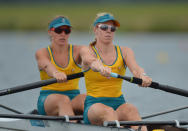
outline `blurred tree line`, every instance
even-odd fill
[[[1,17],[0,26],[0,30],[43,30],[47,28],[48,21],[58,15],[63,15],[68,16],[74,28],[75,29],[81,31],[87,31],[90,29],[94,19],[97,13],[102,12],[109,12],[113,14],[115,18],[119,20],[121,24],[120,31],[129,31],[162,32],[188,32],[188,0],[0,0],[0,19]]]
[[[125,2],[134,3],[150,3],[157,2],[162,3],[166,2],[164,3],[169,2],[169,3],[176,2],[178,3],[183,2],[188,2],[188,0],[0,0],[0,3],[19,3],[17,4],[26,3],[41,3],[45,2],[48,3],[53,3],[55,2],[60,3],[58,2],[62,3],[66,2],[64,3],[106,3],[104,2],[110,3],[114,3],[112,2],[119,3],[127,3]]]

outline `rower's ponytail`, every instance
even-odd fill
[[[96,39],[96,37],[94,41],[90,43],[90,46],[95,46],[97,41]]]

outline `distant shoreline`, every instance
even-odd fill
[[[144,32],[188,32],[188,3],[175,3],[171,4],[167,3],[147,4],[125,4],[127,3],[113,4],[69,4],[58,3],[54,4],[38,4],[40,5],[33,4],[29,5],[29,4],[16,5],[12,4],[0,4],[0,30],[24,30],[28,31],[41,30],[47,30],[47,26],[49,21],[57,15],[63,15],[68,16],[73,26],[74,30],[81,31],[86,31],[91,30],[92,24],[96,15],[96,13],[101,12],[109,12],[113,14],[120,22],[121,26],[118,31],[139,32],[137,31]]]

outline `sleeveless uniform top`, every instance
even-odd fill
[[[121,79],[115,78],[111,78],[109,79],[103,76],[98,72],[94,72],[94,71],[90,69],[84,73],[85,80],[87,92],[87,95],[95,97],[118,97],[122,95],[122,90],[121,92],[122,84],[123,80]],[[113,72],[121,75],[125,75],[126,69],[126,65],[123,58],[121,50],[119,46],[115,46],[116,52],[116,59],[112,65],[106,65],[101,58],[95,46],[92,46],[92,48],[96,55],[98,59],[100,59],[103,63],[104,66],[107,66],[112,69],[110,70]]]
[[[73,56],[73,46],[74,45],[70,44],[69,49],[69,55],[68,53],[69,61],[67,67],[63,68],[56,64],[55,60],[53,56],[53,53],[49,45],[47,48],[47,49],[49,53],[51,61],[51,63],[55,66],[58,71],[63,72],[67,75],[77,73],[82,71],[81,67],[78,66],[75,62]],[[42,90],[49,90],[62,91],[75,90],[79,89],[79,79],[72,79],[74,80],[70,80],[64,83],[55,83],[50,85],[44,86],[43,85]],[[41,70],[40,71],[40,76],[41,80],[44,80],[52,78],[53,77],[48,76],[48,75],[45,71]]]

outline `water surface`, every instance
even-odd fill
[[[133,49],[138,64],[145,69],[145,71],[153,80],[161,83],[188,90],[187,82],[188,80],[188,33],[122,33],[117,35],[113,43],[123,46],[127,46]],[[0,89],[8,88],[33,82],[40,80],[36,62],[34,56],[37,49],[48,46],[50,43],[48,36],[46,32],[0,32]],[[163,111],[181,106],[185,106],[188,105],[188,99],[185,97],[176,95],[162,91],[149,88],[142,88],[130,83],[124,82],[123,85],[122,90],[128,102],[134,104],[139,110],[141,115],[143,116],[157,112]],[[39,89],[35,89],[33,90],[27,91],[0,97],[0,104],[8,106],[22,112],[26,113],[36,107],[37,99],[39,95]],[[70,38],[70,43],[75,44],[87,45],[91,41],[94,39],[92,33],[87,33],[73,32]],[[162,116],[150,118],[153,120],[170,120],[174,119],[183,120],[188,120],[188,109]],[[80,84],[81,92],[85,93],[84,79],[81,79]],[[0,113],[12,113],[1,108],[0,109]],[[132,76],[129,70],[127,70],[127,76]]]

